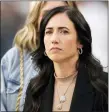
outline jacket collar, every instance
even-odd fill
[[[91,112],[93,103],[93,88],[91,84],[90,85],[89,76],[86,68],[82,66],[80,66],[78,71],[76,83],[75,87],[74,92],[71,103],[70,112]],[[54,76],[52,73],[51,75],[48,86],[47,86],[46,90],[42,96],[40,111],[41,112],[52,112],[53,101],[54,89],[54,85],[55,79],[54,81]]]

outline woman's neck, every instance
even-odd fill
[[[75,60],[74,58],[72,59],[65,60],[61,62],[57,63],[58,62],[54,62],[55,75],[58,77],[62,77],[62,78],[75,74],[76,70],[76,66],[78,58],[79,57],[75,57]]]

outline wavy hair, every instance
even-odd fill
[[[78,62],[79,66],[77,66],[77,70],[80,65],[84,66],[87,68],[90,79],[90,81],[93,87],[98,91],[99,91],[104,94],[107,99],[107,85],[100,77],[103,72],[103,68],[99,61],[92,55],[92,40],[91,31],[89,26],[87,22],[83,16],[79,11],[74,8],[70,7],[64,7],[66,6],[62,7],[55,8],[48,12],[44,17],[41,22],[40,29],[40,45],[38,49],[32,53],[33,59],[33,61],[36,67],[37,67],[40,69],[38,77],[33,78],[30,82],[29,87],[30,94],[29,94],[32,99],[32,102],[29,103],[30,107],[26,108],[26,112],[34,112],[40,108],[40,103],[41,99],[40,98],[42,93],[43,93],[49,82],[50,75],[54,73],[54,70],[53,63],[48,57],[44,55],[45,48],[44,44],[44,40],[45,28],[50,19],[55,15],[59,13],[65,13],[72,22],[74,25],[77,33],[77,37],[80,42],[83,46],[83,52],[79,57]],[[28,90],[27,91],[28,93]]]
[[[30,51],[33,51],[37,49],[39,45],[39,40],[38,36],[39,38],[38,34],[39,30],[38,32],[38,21],[40,13],[40,12],[42,8],[45,4],[47,1],[36,1],[32,9],[29,13],[27,17],[26,21],[22,29],[19,30],[16,34],[14,39],[14,43],[18,48],[22,48]],[[64,2],[69,6],[71,6],[77,9],[77,6],[75,1],[62,1]]]

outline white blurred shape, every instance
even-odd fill
[[[98,58],[103,66],[103,67],[107,67],[108,65],[108,41],[107,43],[108,39],[108,10],[107,12],[108,8],[107,2],[80,2],[78,5],[79,8],[82,14],[83,14],[90,26],[92,34],[92,49],[94,56]],[[107,68],[104,68],[105,71],[107,71]]]

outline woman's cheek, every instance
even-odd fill
[[[46,38],[44,38],[45,49],[47,50],[48,48],[48,42]]]

